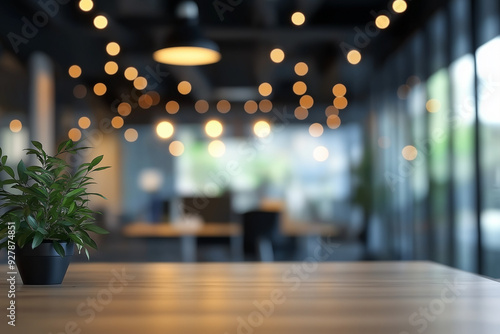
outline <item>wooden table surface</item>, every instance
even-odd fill
[[[253,263],[161,264],[99,263],[71,264],[63,285],[43,287],[16,285],[16,327],[9,327],[5,316],[7,305],[7,284],[5,278],[0,281],[1,300],[0,333],[45,334],[115,333],[120,334],[172,333],[257,334],[273,333],[411,334],[415,333],[436,334],[500,334],[500,283],[439,265],[426,262],[312,263]],[[8,268],[0,265],[0,270],[6,273]]]
[[[188,235],[203,237],[225,237],[238,236],[242,234],[242,229],[239,223],[205,223],[196,225],[179,223],[175,224],[165,223],[153,223],[135,222],[124,227],[123,230],[124,235],[130,237],[180,237]]]
[[[124,235],[130,237],[179,237],[187,235],[192,235],[200,237],[225,237],[238,236],[242,235],[242,226],[237,223],[224,223],[208,222],[197,225],[178,223],[155,223],[135,222],[124,226],[123,231]],[[338,228],[330,224],[310,223],[284,223],[280,225],[281,233],[287,236],[335,236],[339,233]]]

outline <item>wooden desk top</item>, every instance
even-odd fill
[[[500,283],[439,265],[425,262],[371,263],[321,263],[317,266],[300,263],[268,263],[148,264],[108,263],[71,264],[63,285],[45,287],[16,285],[16,328],[8,326],[6,316],[8,286],[5,279],[0,280],[1,302],[0,333],[56,334],[63,333],[95,334],[180,333],[234,334],[300,333],[385,334],[498,334],[500,326]],[[7,266],[0,266],[2,272],[7,273]]]
[[[194,225],[179,223],[154,223],[136,222],[125,226],[122,231],[125,236],[132,237],[179,237],[188,235],[192,235],[202,237],[225,237],[238,236],[242,234],[242,228],[240,224],[236,223],[211,223],[209,222],[198,225]],[[313,223],[283,223],[280,227],[282,233],[287,236],[306,236],[310,235],[333,236],[337,235],[338,231],[334,226],[325,224]]]
[[[293,223],[285,223],[281,224],[280,228],[282,233],[287,236],[333,236],[337,236],[339,233],[339,229],[331,224],[313,223],[303,223],[295,222]]]
[[[197,225],[180,223],[176,224],[164,223],[148,223],[138,222],[124,226],[123,231],[124,235],[130,237],[178,237],[191,235],[201,237],[228,237],[241,235],[242,231],[241,226],[236,223],[205,223]]]

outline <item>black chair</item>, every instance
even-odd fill
[[[249,259],[267,262],[274,261],[274,248],[276,241],[279,237],[279,222],[280,216],[279,212],[251,211],[243,214],[243,243],[245,255]]]

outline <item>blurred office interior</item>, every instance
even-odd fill
[[[329,261],[429,260],[493,277],[500,277],[500,71],[500,3],[496,0],[438,0],[196,1],[131,0],[115,1],[93,1],[19,0],[0,3],[0,146],[13,162],[25,157],[23,151],[34,138],[51,147],[70,138],[92,148],[84,155],[78,156],[74,164],[104,153],[104,163],[113,167],[97,176],[96,190],[108,199],[94,198],[91,205],[104,213],[97,220],[113,233],[98,238],[99,251],[91,253],[91,261],[297,261],[306,259],[321,242],[328,243],[335,249],[324,258]],[[198,66],[170,65],[154,61],[153,52],[163,46],[171,33],[181,33],[186,16],[197,15],[196,28],[220,49],[220,62]]]

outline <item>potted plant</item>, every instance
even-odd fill
[[[26,149],[28,155],[34,156],[39,163],[27,167],[21,159],[17,165],[17,172],[7,165],[7,156],[3,155],[0,147],[0,175],[6,176],[0,183],[0,209],[6,210],[0,217],[0,249],[5,248],[15,261],[24,284],[60,284],[67,270],[75,244],[79,252],[84,251],[89,258],[88,248],[98,249],[89,232],[104,234],[109,232],[95,224],[95,212],[88,207],[89,197],[94,195],[105,198],[100,194],[87,192],[87,187],[94,183],[91,173],[101,171],[110,167],[97,167],[104,157],[98,156],[88,163],[81,164],[72,173],[70,165],[60,157],[67,154],[74,154],[88,147],[79,147],[71,139],[60,144],[55,155],[50,157],[44,150],[41,143],[32,140],[33,148]]]

